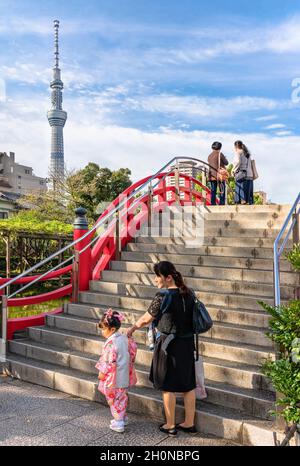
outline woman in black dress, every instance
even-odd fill
[[[192,292],[185,285],[181,275],[172,263],[165,261],[154,264],[155,282],[158,288],[165,290],[157,293],[148,310],[127,332],[128,337],[132,335],[135,330],[147,326],[154,321],[157,325],[157,329],[161,334],[156,342],[153,357],[150,374],[150,379],[153,383],[155,388],[163,392],[164,409],[167,423],[160,426],[160,431],[176,436],[178,428],[187,432],[197,432],[194,425],[195,409],[195,390],[196,386],[195,375],[194,341],[192,317],[193,311],[193,299]],[[185,421],[180,424],[175,424],[176,393],[184,393]]]

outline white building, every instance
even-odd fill
[[[47,191],[47,179],[39,177],[33,174],[33,167],[22,165],[15,162],[15,153],[9,151],[9,155],[5,152],[0,152],[0,191],[4,193],[6,192],[21,195],[29,194],[30,192]]]
[[[196,178],[196,177],[199,172],[195,167],[197,166],[197,163],[193,161],[187,161],[189,160],[182,162],[178,162],[179,172],[191,177]],[[175,186],[175,177],[173,176],[168,176],[166,179],[166,186]],[[187,186],[187,182],[184,178],[180,177],[179,182],[180,186]],[[167,195],[167,199],[168,201],[172,199],[172,193],[168,191]],[[185,199],[185,195],[183,191],[179,194],[181,199]],[[176,167],[175,165],[171,167],[172,172]]]

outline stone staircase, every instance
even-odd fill
[[[244,445],[273,445],[274,422],[268,411],[273,408],[275,395],[270,383],[260,372],[260,364],[267,357],[275,358],[275,354],[271,342],[265,335],[269,318],[256,301],[261,300],[273,305],[273,242],[291,206],[270,205],[266,206],[240,206],[208,207],[205,216],[204,245],[192,248],[185,247],[186,237],[138,237],[122,252],[120,261],[113,261],[110,265],[110,270],[104,271],[100,281],[91,281],[89,291],[81,292],[79,304],[66,304],[63,315],[47,315],[45,327],[29,327],[26,338],[9,341],[7,360],[7,371],[15,377],[81,397],[101,402],[105,400],[97,390],[97,373],[95,368],[103,343],[96,325],[103,312],[108,306],[125,313],[125,328],[131,324],[145,312],[157,290],[154,286],[153,263],[159,260],[171,260],[207,307],[214,321],[211,331],[200,337],[200,351],[203,357],[208,398],[197,402],[196,425],[200,431],[229,439]],[[152,356],[146,344],[146,329],[135,332],[135,338],[139,347],[136,362],[138,385],[130,390],[129,411],[164,420],[161,394],[153,389],[148,377]],[[293,273],[287,261],[281,260],[282,301],[292,299],[299,282],[299,274]],[[178,398],[178,422],[182,418],[183,412],[182,400]]]

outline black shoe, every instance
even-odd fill
[[[167,429],[163,427],[164,425],[165,424],[161,424],[159,427],[159,430],[162,432],[167,434],[171,436],[175,436],[177,435],[177,431],[176,428]]]
[[[186,427],[179,425],[181,424],[176,424],[175,428],[183,431],[189,433],[196,433],[198,432],[195,426],[196,425],[194,425],[190,427]]]

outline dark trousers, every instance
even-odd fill
[[[250,205],[254,204],[253,187],[253,180],[247,179],[246,179],[242,181],[236,181],[235,189],[234,202],[237,204],[241,204],[242,202]]]
[[[250,205],[254,204],[253,187],[253,180],[248,179],[244,181],[244,189],[245,199],[246,203]]]
[[[224,181],[223,182],[219,182],[216,180],[212,180],[210,181],[211,191],[211,205],[216,205],[216,200],[217,188],[219,184],[220,198],[220,204],[218,205],[225,205],[225,189],[226,185]]]

